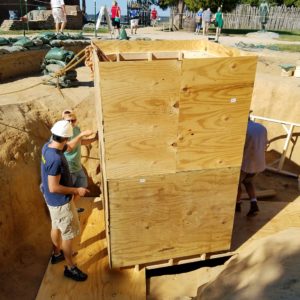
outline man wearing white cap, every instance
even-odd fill
[[[63,153],[67,148],[67,142],[73,133],[72,127],[68,121],[63,120],[55,123],[51,129],[52,135],[51,140],[44,145],[42,151],[41,171],[42,183],[42,190],[47,206],[49,210],[52,224],[51,237],[54,247],[54,252],[51,258],[51,263],[55,264],[65,259],[67,264],[64,271],[65,276],[77,281],[82,281],[86,280],[88,276],[75,266],[72,256],[72,241],[80,232],[80,225],[76,208],[73,201],[74,195],[83,196],[90,191],[83,187],[73,187],[71,177],[66,159]]]

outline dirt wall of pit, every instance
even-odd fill
[[[43,197],[39,189],[40,180],[40,159],[42,146],[50,137],[50,129],[55,121],[60,120],[62,109],[71,108],[76,110],[81,129],[95,129],[93,89],[84,88],[85,93],[75,88],[62,91],[67,98],[61,98],[54,87],[41,85],[22,93],[7,95],[6,98],[18,99],[20,97],[25,99],[31,98],[36,100],[29,102],[4,105],[0,106],[0,207],[0,230],[1,234],[0,245],[0,299],[19,299],[23,298],[34,299],[38,290],[49,260],[52,249],[50,237],[50,229],[51,223]],[[93,143],[92,146],[82,146],[82,160],[83,166],[89,177],[89,188],[91,192],[88,196],[99,196],[100,172],[97,143]],[[12,89],[16,90],[21,85],[16,82]],[[30,77],[26,84],[30,86]]]
[[[251,107],[254,115],[300,124],[300,103],[298,100],[300,97],[300,90],[299,88],[300,82],[299,78],[293,77],[282,77],[279,75],[261,73],[257,73]],[[263,122],[268,131],[268,138],[272,141],[267,151],[274,150],[278,152],[282,152],[287,134],[282,125],[268,122]],[[300,127],[295,127],[293,139],[294,139],[295,143],[290,143],[289,149],[287,156],[291,161],[298,165],[300,170]]]

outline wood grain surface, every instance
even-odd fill
[[[247,122],[253,87],[256,64],[256,59],[252,57],[239,57],[235,58],[209,58],[201,60],[183,60],[179,112],[178,148],[177,155],[177,170],[197,170],[224,167],[239,167],[241,163],[244,142]]]
[[[141,62],[100,63],[100,69],[102,108],[104,124],[106,168],[107,179],[133,177],[133,176],[169,173],[175,172],[176,162],[176,147],[171,146],[177,141],[178,108],[180,83],[180,61],[148,61]]]
[[[162,260],[218,251],[229,249],[230,245],[238,178],[240,173],[239,168],[229,169],[221,169],[189,172],[109,181],[110,216],[111,258],[113,266],[118,267],[158,261]]]

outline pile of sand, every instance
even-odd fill
[[[259,240],[253,241],[246,250],[233,257],[225,264],[224,269],[213,281],[201,286],[198,290],[196,300],[206,299],[213,300],[238,300],[261,299],[270,299],[274,300],[278,299],[293,300],[300,298],[300,280],[299,276],[300,258],[300,228],[292,228]]]

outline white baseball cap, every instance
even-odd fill
[[[70,123],[71,122],[69,122],[65,120],[61,120],[57,122],[56,122],[51,129],[52,134],[56,135],[56,136],[69,138],[70,137],[73,135],[73,129]]]

